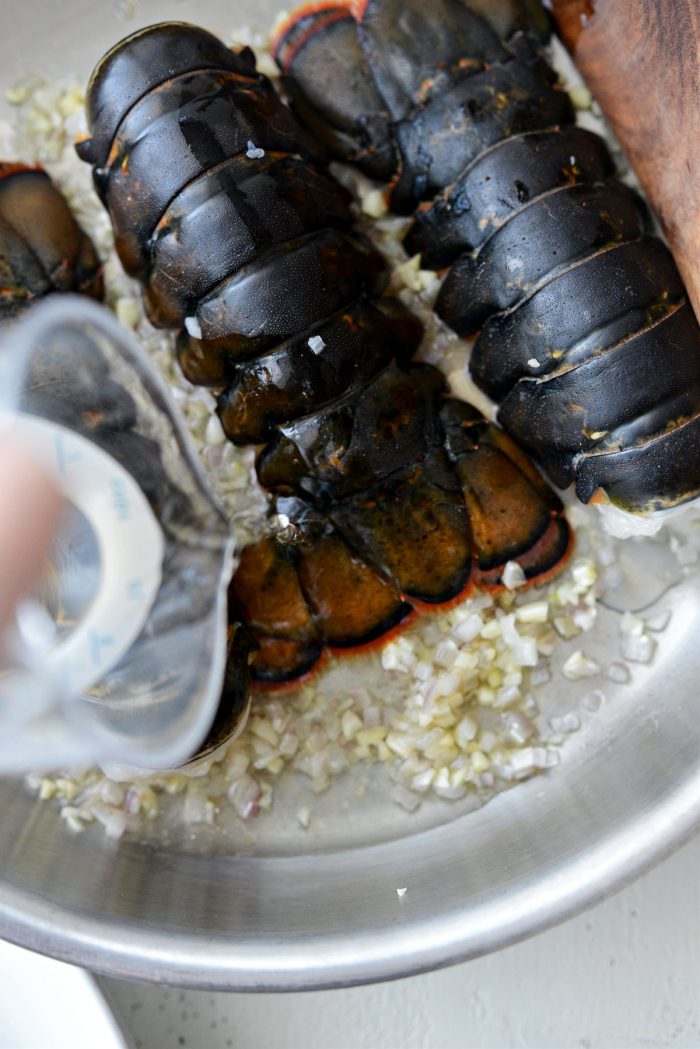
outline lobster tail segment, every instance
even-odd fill
[[[545,131],[532,131],[502,140],[485,152],[430,204],[420,207],[404,241],[407,251],[421,254],[423,264],[437,269],[452,264],[465,252],[474,251],[532,200],[551,191],[587,182],[598,183],[613,173],[613,161],[605,144],[599,136],[575,126]]]
[[[258,255],[279,244],[291,243],[301,236],[330,227],[340,230],[349,228],[352,221],[348,195],[340,186],[300,159],[286,154],[268,152],[262,157],[253,158],[240,154],[222,162],[195,179],[173,199],[156,226],[150,245],[152,260],[146,296],[149,313],[159,327],[180,327],[195,313],[197,302],[230,273],[253,262]],[[226,230],[224,250],[212,253],[211,246],[221,241],[221,228]]]
[[[233,53],[216,37],[205,30],[185,23],[172,22],[157,24],[140,30],[116,44],[98,63],[89,81],[86,105],[90,137],[78,143],[77,150],[80,158],[100,168],[105,165],[114,137],[121,122],[131,108],[154,88],[180,75],[208,69],[223,70],[253,79],[257,77],[253,52],[248,47]]]
[[[514,560],[520,565],[528,582],[539,582],[555,572],[566,557],[571,545],[571,532],[564,516],[561,502],[518,447],[502,430],[485,420],[471,406],[449,397],[440,410],[446,437],[446,445],[459,479],[469,517],[475,552],[476,581],[482,585],[499,585],[505,564]]]
[[[645,231],[648,221],[647,211],[640,197],[622,184],[564,185],[535,199],[495,231],[476,253],[466,252],[459,257],[448,273],[437,300],[436,309],[449,326],[459,334],[468,335],[480,329],[492,314],[508,310],[578,262],[587,259],[595,250],[626,241],[639,239]]]
[[[367,383],[371,377],[395,359],[407,363],[416,350],[422,336],[421,324],[394,300],[385,299],[372,302],[360,298],[314,327],[311,333],[306,332],[251,360],[240,363],[226,375],[228,385],[218,398],[218,412],[226,435],[235,443],[260,443],[275,438],[277,424],[290,421],[333,402]]]

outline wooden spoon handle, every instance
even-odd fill
[[[549,0],[560,33],[626,153],[660,219],[697,314],[700,318],[700,0]]]

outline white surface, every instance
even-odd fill
[[[83,971],[0,941],[0,1049],[126,1049],[126,1045],[113,1020],[92,977]]]
[[[334,1049],[561,1049],[698,1049],[700,1041],[700,836],[654,871],[614,897],[561,926],[505,951],[444,971],[377,986],[293,995],[212,994],[104,980],[139,1049]]]

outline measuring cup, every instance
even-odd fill
[[[21,603],[12,626],[0,640],[0,771],[51,768],[78,763],[115,761],[153,769],[175,767],[242,727],[247,712],[246,653],[240,634],[227,627],[227,588],[233,565],[233,539],[224,514],[211,491],[166,386],[131,333],[122,328],[108,310],[82,297],[65,295],[43,301],[3,334],[0,350],[0,435],[20,443],[49,472],[66,501],[59,528],[39,590]]]

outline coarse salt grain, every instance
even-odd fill
[[[325,348],[326,344],[321,336],[316,335],[308,338],[307,344],[311,350],[315,355],[319,355]]]

